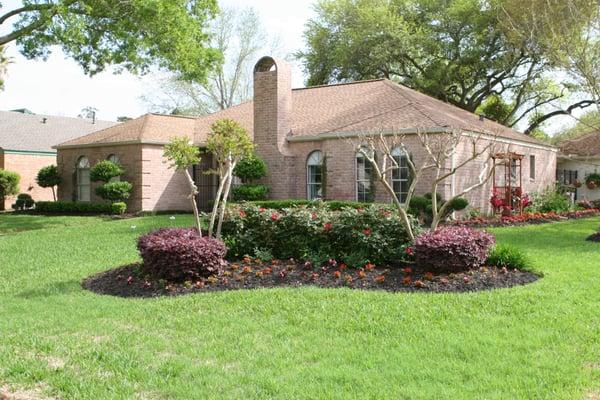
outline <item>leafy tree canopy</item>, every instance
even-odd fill
[[[375,78],[388,78],[472,112],[482,108],[488,116],[511,127],[526,120],[529,114],[568,95],[577,88],[567,82],[553,82],[551,73],[558,62],[532,46],[530,38],[510,34],[502,19],[505,15],[504,0],[450,0],[446,1],[428,0],[320,0],[316,6],[316,16],[307,23],[305,33],[307,50],[296,54],[302,59],[310,85]]]
[[[561,132],[557,134],[552,137],[552,143],[559,143],[565,140],[571,139],[596,131],[600,131],[600,112],[596,111],[591,111],[586,113],[579,117],[577,123],[572,127]]]
[[[135,73],[145,73],[153,64],[180,73],[186,79],[205,80],[207,72],[220,58],[219,51],[206,47],[208,36],[204,28],[217,11],[216,0],[45,0],[22,0],[21,6],[5,12],[0,18],[0,26],[8,32],[0,36],[0,46],[16,41],[22,54],[28,58],[47,58],[53,45],[60,46],[65,53],[79,64],[87,74],[93,75],[102,71],[110,64]]]

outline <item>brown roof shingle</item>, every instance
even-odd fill
[[[307,137],[338,133],[357,132],[376,129],[461,129],[492,134],[511,139],[542,145],[547,144],[490,120],[480,121],[477,115],[385,79],[358,82],[311,87],[292,90],[292,100],[291,137]],[[198,118],[149,114],[115,127],[61,144],[61,146],[89,145],[113,142],[138,141],[167,142],[170,137],[187,135],[194,138],[195,143],[204,143],[210,131],[210,125],[217,120],[227,118],[235,119],[246,128],[253,137],[253,102],[249,101],[222,111]]]
[[[560,151],[563,155],[572,156],[589,157],[600,156],[600,131],[597,131],[572,139],[564,141],[559,144]]]

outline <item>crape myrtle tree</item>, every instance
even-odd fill
[[[442,133],[432,133],[425,129],[416,129],[414,133],[401,133],[395,130],[379,130],[362,133],[358,136],[345,139],[353,145],[358,153],[362,154],[370,164],[376,181],[380,183],[391,198],[401,218],[410,239],[414,241],[414,234],[410,220],[408,209],[416,188],[420,183],[429,182],[432,206],[432,220],[430,228],[435,230],[446,215],[455,200],[485,185],[492,176],[495,165],[493,155],[499,152],[508,151],[508,147],[498,142],[494,133],[476,133],[461,129],[451,129]],[[440,205],[437,194],[439,188],[447,183],[456,174],[471,167],[474,163],[478,164],[480,173],[458,191],[447,201]],[[398,148],[406,157],[406,161],[411,178],[404,202],[399,198],[392,185],[392,174],[400,168],[397,153]],[[408,137],[416,137],[419,148],[425,154],[418,164],[412,159],[408,142]],[[459,155],[464,156],[455,163],[451,162]],[[414,143],[411,148],[414,152]]]
[[[200,154],[200,149],[191,141],[189,137],[185,136],[171,139],[169,143],[164,148],[164,156],[170,163],[170,168],[173,168],[177,171],[183,172],[189,185],[190,191],[189,198],[191,202],[195,220],[196,227],[201,237],[202,235],[200,217],[197,205],[196,198],[198,192],[198,188],[193,179],[190,173],[191,168],[199,163],[201,159]]]
[[[0,4],[0,26],[3,32],[0,36],[0,47],[15,42],[21,53],[29,59],[47,59],[52,46],[59,46],[65,54],[79,64],[89,76],[102,72],[108,65],[116,65],[119,70],[127,70],[134,73],[144,73],[155,65],[181,74],[184,79],[204,81],[208,72],[221,60],[220,52],[208,46],[209,36],[205,29],[218,10],[216,0],[43,0],[24,0],[10,10]]]
[[[253,152],[253,144],[245,128],[235,121],[230,119],[224,119],[216,122],[211,126],[211,133],[207,141],[207,149],[214,157],[216,164],[216,169],[214,172],[219,176],[219,185],[209,223],[209,235],[213,235],[220,240],[221,233],[221,229],[227,201],[234,176],[233,173],[238,162],[243,159],[250,157]],[[217,221],[216,231],[215,229],[215,221]]]

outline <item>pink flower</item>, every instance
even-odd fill
[[[246,213],[244,210],[240,210],[239,213],[239,214],[241,218],[245,218],[247,214]]]
[[[324,224],[324,229],[327,233],[328,232],[332,230],[332,223],[328,222]]]
[[[270,219],[273,221],[277,221],[279,219],[279,215],[276,213],[272,213]]]
[[[317,218],[317,214],[316,213],[312,213],[311,215],[311,219],[314,220],[318,219]]]
[[[262,213],[265,211],[265,208],[261,208],[263,207],[259,208],[259,212]]]
[[[371,230],[367,228],[368,229],[364,229],[363,232],[364,235],[369,236],[371,235]]]
[[[414,251],[412,247],[408,247],[405,249],[405,253],[410,256],[412,256],[414,253]]]

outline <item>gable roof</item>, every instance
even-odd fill
[[[0,148],[7,150],[42,152],[55,152],[52,147],[67,140],[115,125],[117,122],[103,121],[97,121],[93,122],[89,119],[64,117],[8,111],[0,111]]]
[[[288,140],[313,140],[338,134],[362,132],[375,129],[394,130],[425,129],[461,129],[495,135],[509,139],[544,146],[553,147],[534,138],[487,119],[481,122],[477,115],[388,80],[377,79],[371,80],[296,89],[292,89],[292,106],[291,131],[288,135]],[[249,101],[233,107],[208,115],[194,118],[153,114],[148,114],[132,121],[62,144],[58,147],[70,147],[80,145],[91,146],[119,142],[132,142],[165,143],[172,136],[191,136],[197,144],[205,143],[212,123],[219,119],[230,118],[239,122],[253,137],[253,102]],[[181,122],[182,118],[193,121],[193,129],[191,121]],[[162,129],[155,129],[155,125],[161,125]]]
[[[560,152],[564,155],[568,156],[589,157],[593,157],[595,156],[600,157],[600,131],[597,131],[572,139],[564,141],[559,144]]]

